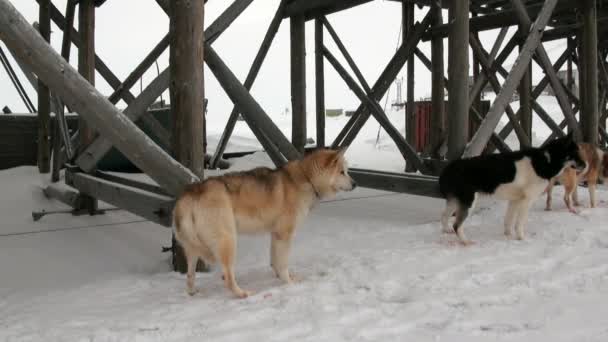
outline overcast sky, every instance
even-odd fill
[[[96,52],[122,81],[168,31],[168,18],[153,0],[109,0],[97,10],[96,27]],[[393,1],[377,0],[328,17],[371,86],[396,50],[401,22],[401,4]],[[222,35],[214,44],[215,49],[237,76],[243,81],[280,0],[255,0],[245,11]],[[289,22],[284,20],[252,90],[253,95],[269,114],[279,113],[290,107],[289,58]],[[333,70],[326,61],[326,108],[355,109],[359,102]],[[225,121],[233,105],[206,67],[205,72],[206,96],[209,100],[209,115]],[[314,24],[311,20],[306,26],[307,72],[307,112],[314,116]],[[3,69],[0,72],[0,107],[7,105],[15,112],[26,112],[25,108]],[[416,66],[416,98],[430,96],[430,74],[418,60]],[[38,7],[35,0],[14,0],[10,2],[31,22],[37,21]],[[206,4],[205,25],[209,25],[231,2],[226,0],[211,0]],[[564,41],[546,45],[552,60],[563,51]],[[496,32],[489,31],[483,34],[481,38],[486,50],[490,51]],[[61,32],[53,26],[52,44],[58,52],[61,44]],[[97,75],[97,88],[107,96],[112,92],[101,76]],[[144,87],[157,75],[154,67],[143,76]],[[340,55],[327,33],[324,40],[336,57]],[[168,64],[168,50],[158,60],[161,72]],[[54,4],[64,13],[66,0],[54,0]],[[430,58],[430,44],[426,43],[419,46]],[[421,20],[426,10],[416,10],[416,19]],[[533,75],[536,81],[543,75],[537,67]],[[139,83],[131,89],[135,95],[140,93]],[[76,54],[73,47],[71,61],[76,66]],[[28,91],[35,104],[35,94],[27,84]],[[395,88],[391,87],[390,101],[394,100]],[[505,64],[505,67],[514,62],[515,54]],[[168,91],[162,96],[168,101]],[[445,41],[445,51],[447,59],[447,41]],[[25,78],[21,77],[22,82],[26,83]]]

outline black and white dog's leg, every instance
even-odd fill
[[[452,233],[453,231],[449,226],[449,220],[451,216],[455,213],[458,207],[458,201],[452,198],[446,200],[446,206],[442,214],[441,219],[442,231],[445,233]]]
[[[505,217],[504,226],[504,234],[507,236],[511,236],[512,229],[515,221],[516,215],[518,214],[520,201],[516,201],[512,200],[508,202],[508,205]]]
[[[460,240],[463,245],[469,245],[473,242],[467,239],[464,233],[462,224],[466,220],[469,211],[469,207],[465,206],[464,204],[460,203],[456,212],[456,219],[454,223],[453,228]]]
[[[528,198],[523,198],[525,199],[520,200],[518,204],[517,217],[516,221],[517,235],[517,240],[523,240],[525,235],[525,226],[527,222],[529,209],[532,201]]]

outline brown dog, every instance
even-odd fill
[[[351,191],[356,185],[349,175],[343,151],[322,149],[311,153],[300,160],[290,162],[278,169],[258,168],[249,171],[230,173],[190,185],[177,200],[174,211],[175,236],[184,249],[188,264],[187,291],[192,295],[197,292],[194,286],[195,268],[199,257],[209,263],[219,262],[222,267],[225,284],[237,297],[244,298],[251,293],[241,289],[235,280],[234,266],[238,233],[271,233],[271,266],[278,278],[288,283],[292,282],[288,267],[288,256],[292,239],[297,226],[305,217],[313,205],[321,199],[333,196],[339,191]]]
[[[571,168],[567,168],[558,176],[552,179],[546,189],[547,195],[546,206],[545,210],[551,210],[552,194],[552,188],[558,180],[565,188],[564,200],[570,212],[577,213],[575,206],[579,206],[577,190],[579,182],[587,181],[590,198],[590,206],[593,208],[597,205],[595,191],[598,180],[608,177],[608,154],[588,143],[579,143],[579,149],[581,157],[585,162],[587,167],[581,172],[577,173],[575,169]]]

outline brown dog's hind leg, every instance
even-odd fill
[[[548,211],[552,210],[552,190],[556,182],[556,181],[555,177],[554,179],[551,179],[545,190],[547,196],[546,199],[546,205],[545,210]]]
[[[234,271],[234,265],[236,257],[236,233],[233,229],[232,232],[227,234],[223,234],[218,240],[217,253],[218,253],[217,257],[222,265],[223,272],[223,276],[226,287],[234,293],[237,298],[245,298],[252,294],[251,292],[241,289],[237,284]]]
[[[187,293],[192,296],[198,292],[194,284],[195,284],[196,267],[199,259],[197,255],[188,250],[189,249],[184,248],[185,253],[187,261]]]

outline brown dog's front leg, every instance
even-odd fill
[[[273,232],[271,235],[271,265],[277,277],[287,283],[292,283],[293,281],[288,269],[288,261],[291,244],[292,234],[290,233],[281,233]]]

